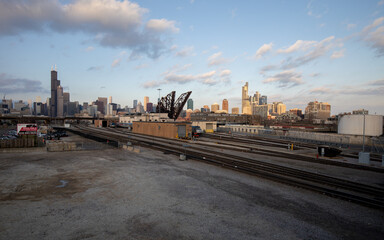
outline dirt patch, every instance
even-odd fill
[[[0,193],[0,201],[27,200],[34,201],[38,201],[43,199],[62,198],[72,198],[75,194],[79,193],[84,192],[92,186],[92,182],[96,181],[96,179],[100,177],[101,173],[99,172],[88,172],[84,173],[73,172],[69,173],[62,173],[52,176],[45,178],[41,178],[28,180],[18,185],[14,189],[10,189],[5,193]]]

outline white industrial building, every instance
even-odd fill
[[[365,126],[365,136],[381,136],[383,133],[383,115],[366,115],[360,114],[358,115],[345,115],[340,118],[338,126],[338,133],[341,134],[354,135],[358,135],[362,136],[364,133],[364,124]]]

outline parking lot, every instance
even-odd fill
[[[54,152],[0,153],[0,183],[2,187],[0,194],[0,239],[346,239],[381,239],[384,233],[383,227],[383,212],[266,180],[192,160],[179,162],[178,157],[153,150],[143,149],[138,153],[115,149],[105,149],[88,151]]]

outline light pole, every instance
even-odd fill
[[[159,107],[160,101],[160,91],[163,89],[158,88],[160,89],[157,89],[159,92],[158,104],[157,109],[158,107],[159,117],[159,123],[160,121],[160,105]]]
[[[364,115],[363,122],[363,152],[365,152],[365,111],[363,108],[363,117]]]

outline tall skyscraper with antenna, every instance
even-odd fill
[[[51,68],[51,90],[50,109],[50,116],[53,117],[57,117],[57,102],[58,104],[57,91],[59,85],[60,87],[60,80],[57,79],[57,68],[55,64],[55,69]]]

